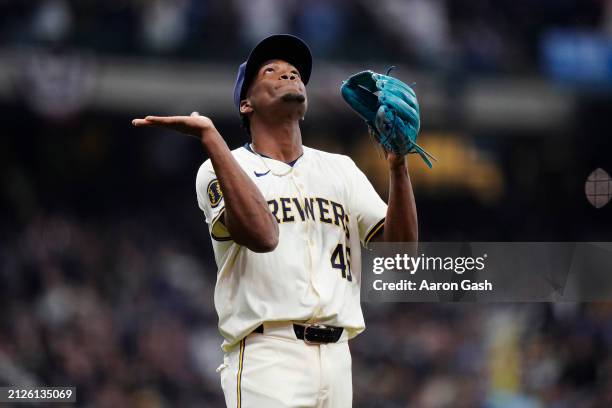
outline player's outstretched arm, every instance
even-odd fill
[[[387,152],[387,159],[389,167],[390,181],[389,195],[387,212],[384,225],[383,234],[373,239],[373,241],[386,242],[418,242],[418,223],[416,205],[405,156]]]
[[[223,192],[225,204],[225,224],[234,242],[256,252],[269,252],[275,249],[278,243],[279,231],[277,222],[270,210],[266,201],[259,190],[246,174],[232,155],[230,150],[210,119],[195,112],[190,116],[178,116],[168,117],[148,116],[143,119],[136,119],[132,122],[134,126],[154,126],[172,129],[196,138],[200,140],[204,149],[209,156]]]

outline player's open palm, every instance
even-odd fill
[[[147,116],[143,119],[134,119],[132,122],[133,125],[138,127],[145,126],[162,127],[174,130],[199,139],[202,137],[202,132],[214,127],[211,119],[205,116],[201,116],[197,112],[193,112],[190,116]]]

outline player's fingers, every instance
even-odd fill
[[[165,117],[153,116],[148,116],[144,118],[150,124],[154,126],[171,126],[184,125],[188,120],[189,116],[169,116]]]
[[[152,125],[145,119],[134,119],[133,121],[132,119],[132,124],[135,126],[148,126]]]
[[[134,126],[170,126],[180,122],[180,117],[166,117],[148,116],[143,119],[136,119],[132,121]]]
[[[198,112],[197,111],[193,111],[195,112],[192,112],[190,116],[200,116]]]
[[[151,123],[160,124],[168,123],[172,123],[172,119],[175,117],[167,117],[151,116],[147,116],[146,115],[145,120]]]

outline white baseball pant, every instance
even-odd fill
[[[337,343],[317,344],[308,344],[296,338],[292,323],[287,322],[275,323],[264,323],[264,333],[251,333],[224,356],[224,362],[219,368],[221,375],[221,382],[227,408],[346,408],[352,406],[352,384],[351,357],[345,330]]]

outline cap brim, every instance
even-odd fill
[[[262,64],[267,61],[274,59],[280,59],[290,63],[298,70],[303,83],[307,84],[310,77],[312,66],[312,56],[309,48],[306,43],[299,38],[295,36],[287,34],[277,34],[266,38],[259,43],[252,51],[247,60],[244,80],[240,94],[240,99],[243,99],[249,86]]]

